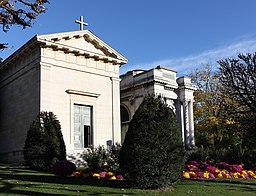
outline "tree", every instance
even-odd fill
[[[218,61],[220,66],[220,70],[221,74],[220,81],[225,88],[222,89],[224,93],[228,93],[234,100],[240,103],[240,107],[236,109],[235,113],[236,112],[241,113],[256,113],[256,53],[252,55],[250,54],[245,55],[241,54],[238,55],[238,59],[226,59]]]
[[[239,54],[238,58],[230,59],[230,58],[218,61],[220,68],[221,75],[220,80],[222,87],[221,92],[227,94],[231,97],[232,103],[229,105],[234,106],[227,109],[228,113],[232,116],[236,117],[239,121],[240,125],[240,129],[242,130],[244,139],[243,146],[246,146],[252,148],[252,146],[256,146],[254,141],[256,137],[256,101],[256,53],[252,54],[245,54],[247,55]]]
[[[24,158],[27,165],[34,169],[45,170],[49,171],[55,162],[59,160],[66,160],[66,149],[62,133],[60,124],[55,115],[51,112],[41,112],[33,122],[28,131],[27,136],[25,141],[24,152]]]
[[[229,95],[225,93],[221,92],[222,87],[220,83],[220,74],[216,71],[212,65],[207,64],[196,70],[190,73],[193,85],[196,85],[197,90],[194,94],[195,103],[194,106],[195,130],[195,135],[197,146],[222,148],[225,147],[237,146],[241,144],[241,133],[237,131],[238,129],[238,124],[235,118],[231,116],[227,113],[227,108],[231,108],[231,100]]]
[[[12,25],[19,25],[23,27],[23,28],[30,27],[31,27],[33,20],[35,20],[37,16],[41,13],[45,12],[46,8],[45,8],[44,4],[49,3],[49,0],[0,0],[0,24],[2,27],[2,29],[5,33],[9,30]],[[5,43],[0,43],[0,50],[7,48],[7,44]]]
[[[120,153],[119,161],[121,170],[136,187],[150,189],[163,187],[171,184],[181,178],[184,165],[184,148],[181,135],[176,119],[172,110],[158,98],[149,97],[145,97],[144,100],[134,115],[131,121],[122,147]]]

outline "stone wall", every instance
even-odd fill
[[[7,61],[0,69],[0,162],[20,162],[23,158],[23,150],[26,134],[33,120],[39,112],[39,97],[40,93],[39,89],[40,85],[39,58],[39,53],[37,48],[31,48],[26,54],[26,56],[18,56],[15,61]]]

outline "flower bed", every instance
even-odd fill
[[[188,179],[204,179],[227,178],[234,178],[239,179],[237,178],[246,179],[256,179],[256,169],[248,170],[244,169],[242,163],[241,165],[233,164],[229,164],[225,162],[221,162],[216,164],[211,163],[213,162],[207,162],[191,161],[187,163],[186,162],[185,169],[183,172],[183,178]],[[87,169],[73,172],[74,173],[70,176],[72,177],[79,178],[96,179],[113,180],[124,180],[124,176],[117,173],[104,171],[96,172],[88,168]]]
[[[112,172],[100,171],[102,172],[94,172],[89,169],[84,170],[74,172],[71,176],[73,177],[80,178],[85,178],[92,179],[92,178],[96,179],[100,179],[115,180],[123,180],[124,178],[123,176],[119,174],[115,174]]]
[[[216,164],[215,165],[210,162],[205,162],[191,161],[187,163],[185,167],[185,171],[183,173],[183,178],[188,179],[203,179],[224,178],[233,178],[252,179],[256,179],[256,171],[254,170],[245,170],[243,169],[243,165],[230,164],[223,162]]]

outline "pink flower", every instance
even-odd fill
[[[211,165],[207,165],[205,168],[205,170],[210,172],[213,173],[215,172],[217,168]]]
[[[117,174],[116,179],[123,180],[124,179],[123,175],[118,175]]]
[[[100,173],[100,177],[101,179],[106,177],[107,172],[103,172],[105,171],[101,172]]]
[[[215,178],[214,174],[210,173],[209,176],[209,178]]]

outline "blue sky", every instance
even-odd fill
[[[85,0],[50,0],[47,12],[39,16],[32,28],[23,29],[20,27],[13,26],[8,33],[0,32],[0,42],[5,42],[9,43],[9,49],[0,53],[1,58],[6,58],[36,34],[43,34],[72,31],[79,30],[79,25],[73,22],[83,14],[84,20],[90,25],[85,29],[88,29],[121,53],[128,58],[129,62],[121,67],[121,73],[134,69],[149,69],[160,65],[169,67],[178,71],[179,75],[184,75],[203,64],[210,63],[215,65],[217,60],[230,57],[235,57],[239,53],[252,53],[256,52],[256,11],[256,0],[148,0],[95,0],[91,1]]]

